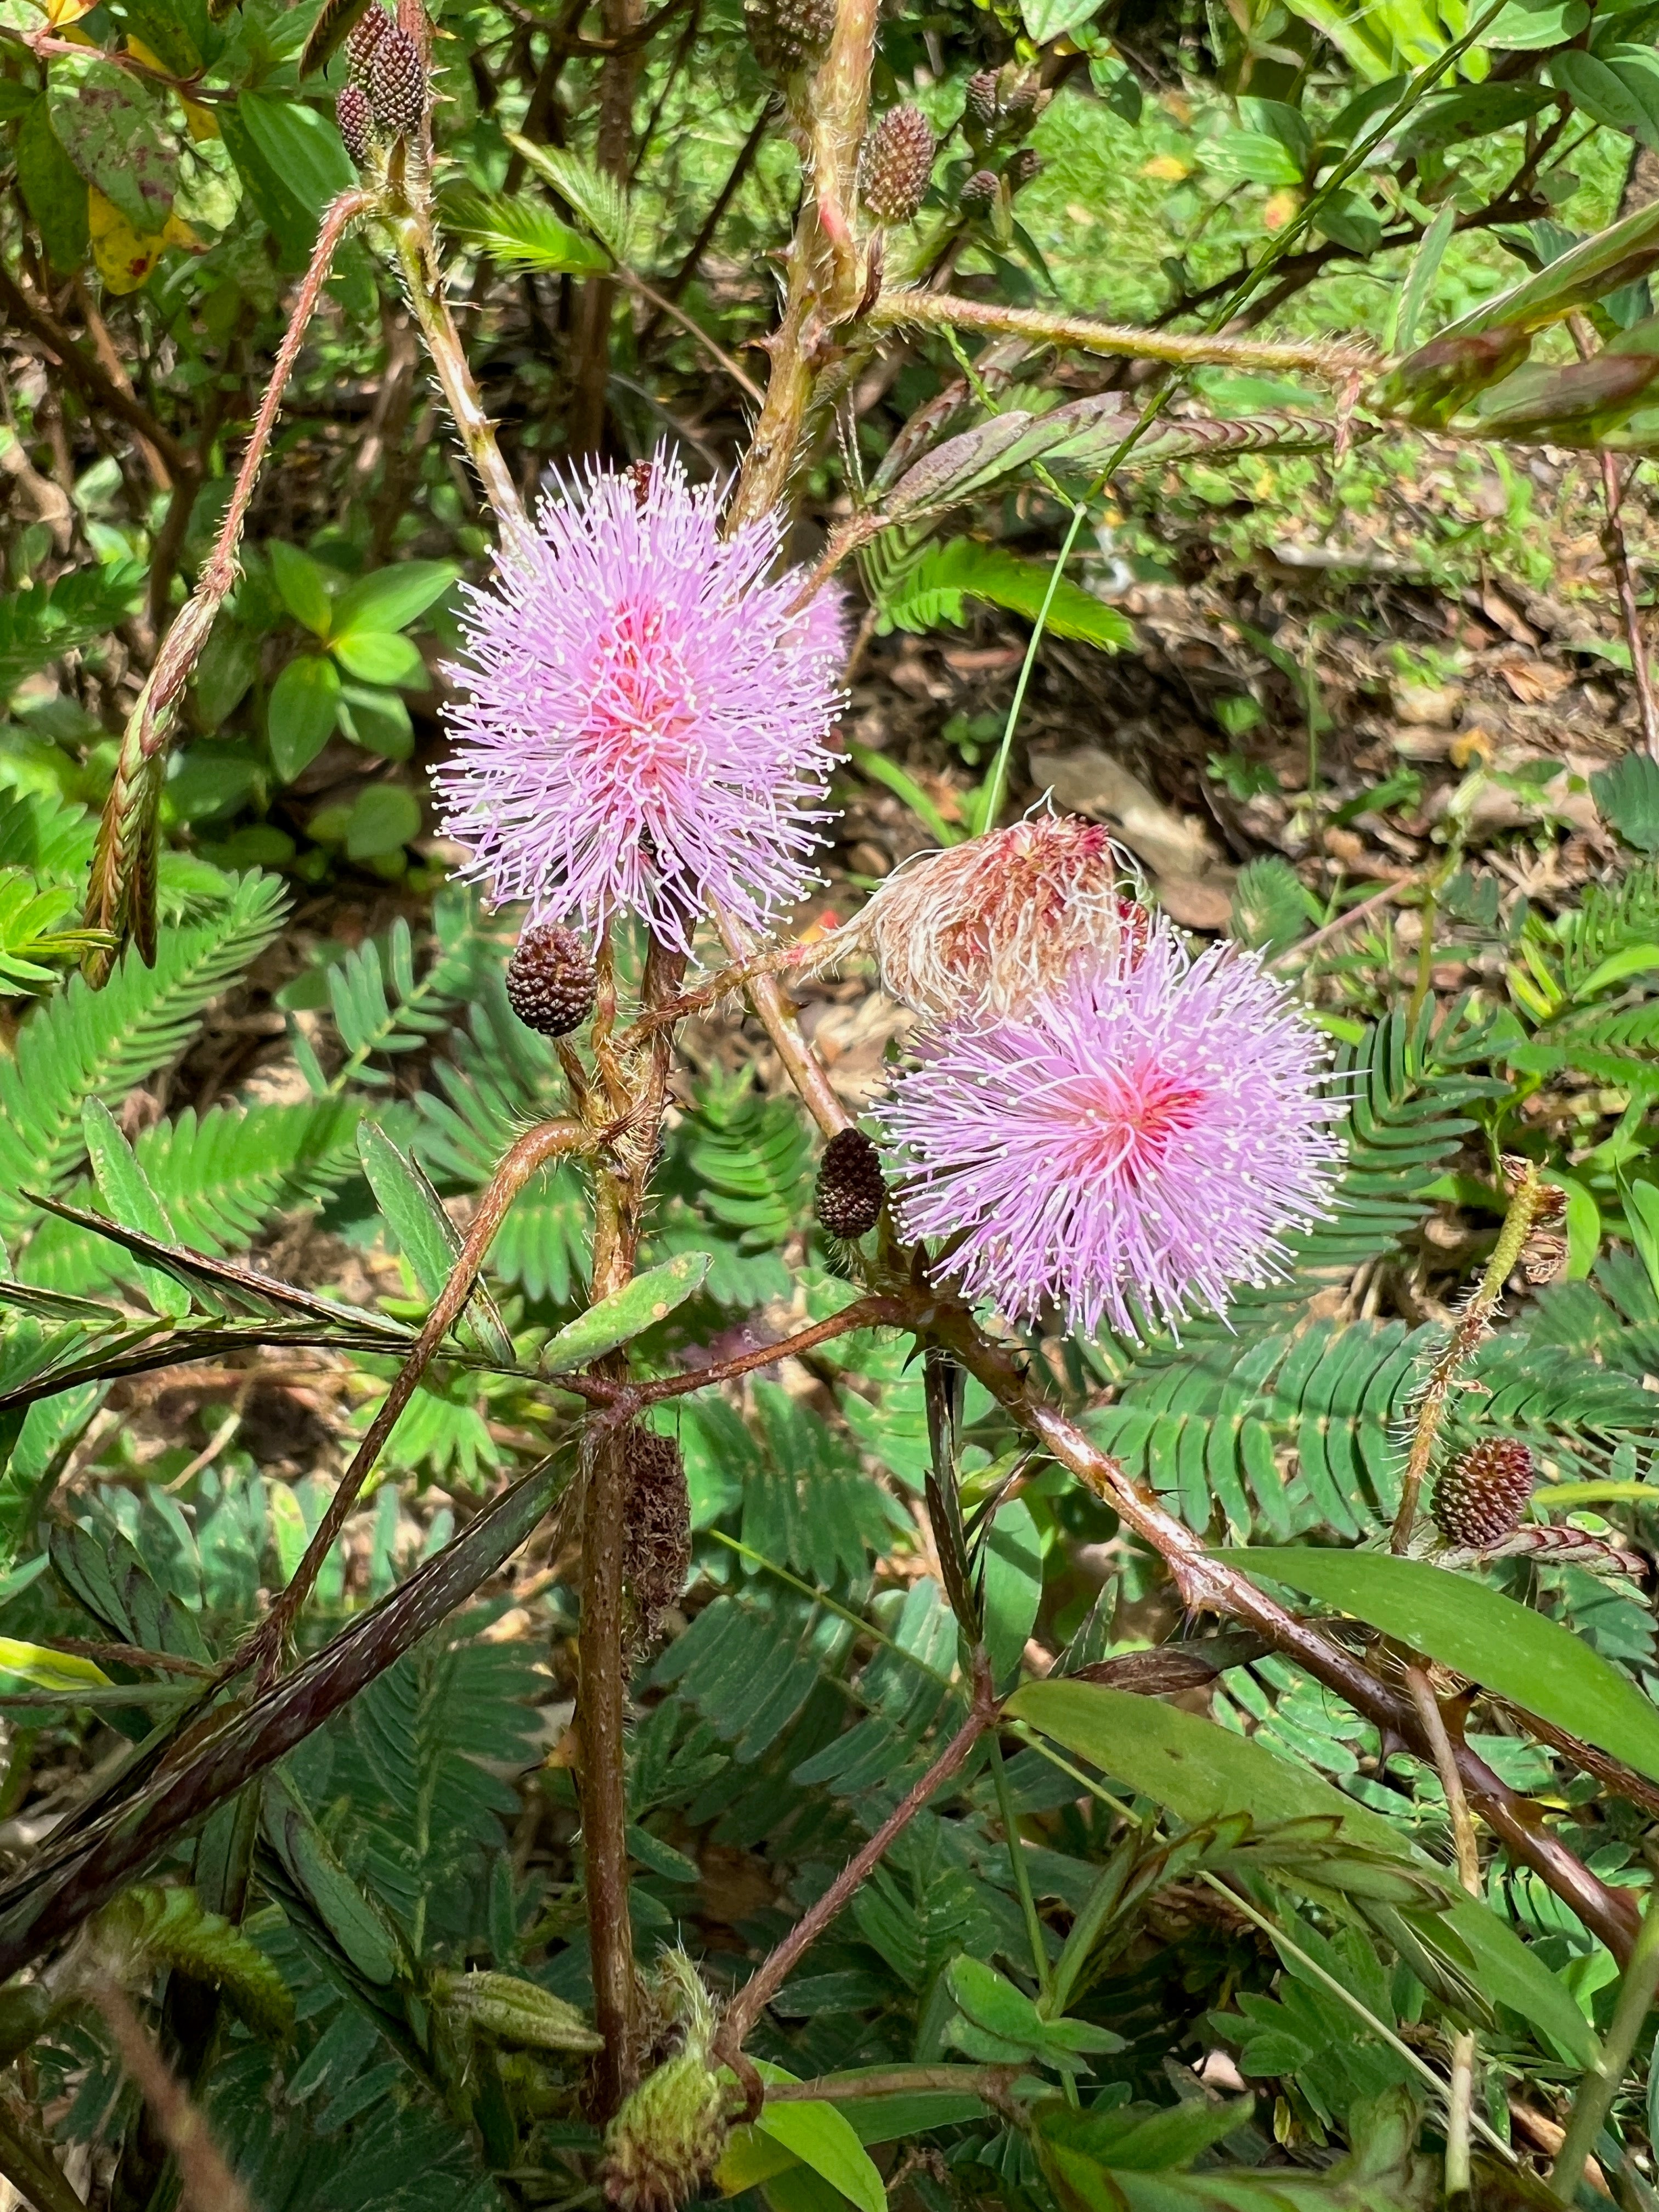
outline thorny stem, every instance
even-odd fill
[[[798,1358],[842,1334],[867,1328],[902,1325],[908,1316],[908,1307],[898,1298],[873,1294],[846,1306],[835,1314],[790,1336],[684,1375],[633,1384],[630,1399],[640,1409],[734,1379],[793,1356]]]
[[[834,350],[836,332],[859,308],[865,279],[850,229],[858,157],[865,133],[878,9],[877,0],[840,0],[828,52],[806,90],[802,107],[804,193],[789,254],[787,296],[779,326],[769,343],[771,362],[767,391],[726,518],[728,532],[769,513],[780,503],[794,466],[818,371]]]
[[[160,761],[171,731],[176,706],[237,574],[236,555],[246,516],[289,380],[336,252],[347,231],[369,205],[369,195],[353,190],[338,196],[324,213],[316,242],[242,459],[214,547],[191,597],[171,627],[127,723],[94,848],[85,915],[86,927],[108,933],[118,944],[131,934],[147,963],[155,961],[154,866],[155,811],[160,799]],[[88,979],[101,984],[113,964],[116,950],[104,946],[88,955]]]
[[[551,1158],[593,1146],[593,1135],[574,1121],[550,1121],[526,1133],[507,1152],[481,1199],[452,1272],[349,1467],[291,1579],[269,1614],[231,1662],[231,1674],[258,1663],[262,1691],[274,1675],[292,1627],[393,1427],[416,1391],[428,1366],[467,1303],[483,1262],[514,1200],[532,1174]]]
[[[1328,342],[1304,343],[1235,338],[1207,334],[1181,334],[1105,324],[1085,317],[1055,314],[1043,309],[1014,307],[933,291],[904,289],[883,293],[864,319],[875,328],[951,328],[1014,337],[1108,356],[1157,361],[1184,366],[1218,363],[1265,369],[1306,371],[1340,378],[1375,372],[1381,362],[1372,349]]]
[[[1645,749],[1650,757],[1659,760],[1659,701],[1656,700],[1651,672],[1622,520],[1622,509],[1629,482],[1621,474],[1618,457],[1603,447],[1599,455],[1605,517],[1601,538],[1602,550],[1618,599],[1638,702]],[[1596,349],[1591,325],[1581,313],[1568,316],[1568,328],[1581,361],[1589,359]],[[1632,479],[1640,460],[1632,465]]]
[[[823,1064],[802,1037],[775,975],[769,973],[753,976],[747,986],[749,998],[790,1079],[826,1138],[852,1125],[852,1118],[835,1092]],[[741,928],[718,908],[715,918],[721,938],[734,962],[742,963],[751,956]]]
[[[837,2102],[910,2094],[933,2090],[975,2095],[994,2109],[1006,2112],[1012,2110],[1012,2087],[1026,2069],[1018,2065],[993,2065],[981,2068],[947,2064],[902,2066],[766,2086],[765,2100],[768,2105],[797,2102]]]
[[[1552,2193],[1565,2204],[1572,2203],[1589,2159],[1635,2051],[1637,2041],[1659,1990],[1659,1884],[1650,1889],[1638,1933],[1626,1965],[1613,2016],[1594,2063],[1580,2079],[1565,2134],[1547,2182]]]
[[[248,2197],[210,2136],[204,2119],[160,2052],[124,1992],[106,1977],[95,1983],[90,1994],[111,2033],[124,2066],[139,2088],[177,2165],[180,2203],[187,2212],[252,2212]]]
[[[617,1041],[617,1049],[623,1054],[654,1030],[673,1025],[744,989],[755,979],[804,965],[813,949],[798,941],[765,949],[723,969],[662,1006],[641,1012]]]
[[[734,2063],[764,2009],[800,1960],[850,1901],[893,1844],[939,1787],[960,1771],[985,1731],[994,1724],[998,1711],[990,1680],[983,1652],[976,1654],[973,1704],[968,1717],[939,1755],[778,1946],[759,1965],[729,2006],[714,2046],[715,2057]]]
[[[428,212],[423,207],[409,209],[389,222],[394,252],[411,308],[418,322],[456,432],[507,542],[529,535],[529,525],[524,507],[483,404],[446,298],[438,264],[436,242]]]
[[[1479,1899],[1481,1890],[1478,1840],[1445,1720],[1425,1668],[1413,1662],[1405,1668],[1405,1679],[1447,1802],[1460,1881],[1467,1895]],[[1449,2206],[1468,2197],[1471,2188],[1471,2124],[1474,2100],[1474,2034],[1468,2030],[1454,2033],[1450,2043],[1450,2076],[1447,2106],[1447,2131],[1444,2164],[1445,2195]]]
[[[637,2081],[636,1984],[629,1893],[624,1732],[627,1698],[623,1584],[628,1500],[623,1437],[611,1419],[591,1424],[583,1448],[583,1521],[577,1711],[583,1847],[596,2027],[605,2041],[594,2063],[594,2116],[608,2120]],[[625,1165],[597,1165],[592,1295],[595,1302],[624,1287],[633,1272],[650,1167],[666,1095],[672,1041],[666,1028],[653,1031],[643,1063],[635,1065]],[[641,992],[642,1006],[653,1009],[676,996],[685,956],[653,939],[647,955]],[[595,1375],[621,1382],[627,1375],[627,1354],[619,1352],[595,1364]]]
[[[1449,1396],[1458,1374],[1489,1333],[1508,1277],[1517,1263],[1547,1194],[1530,1163],[1517,1181],[1489,1263],[1472,1298],[1455,1320],[1447,1340],[1423,1384],[1403,1480],[1401,1501],[1390,1536],[1390,1550],[1397,1555],[1407,1550],[1414,1528],[1424,1483],[1431,1466]]]

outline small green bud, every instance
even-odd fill
[[[696,2194],[720,2158],[730,2130],[726,2112],[730,2092],[710,2068],[706,2048],[696,2045],[659,2067],[635,2090],[611,2121],[605,2134],[603,2177],[605,2198],[621,2212],[674,2212]]]
[[[499,1972],[482,1971],[465,1973],[439,1972],[432,1981],[433,2001],[450,2014],[496,2040],[536,2049],[587,2052],[603,2048],[603,2040],[576,2008],[526,1978]]]

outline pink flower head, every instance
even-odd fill
[[[840,709],[841,609],[823,594],[792,616],[799,572],[768,580],[784,531],[775,514],[720,539],[718,486],[689,487],[680,462],[659,451],[653,463],[620,474],[596,470],[543,501],[535,533],[502,548],[493,588],[470,591],[464,623],[469,660],[448,672],[470,696],[448,715],[457,750],[436,777],[447,831],[469,850],[465,872],[485,881],[493,901],[530,900],[532,921],[579,920],[594,931],[620,913],[643,916],[659,938],[685,950],[698,918],[713,902],[752,928],[805,895],[832,758],[825,745]]]
[[[1121,945],[1144,943],[1149,921],[1132,864],[1102,827],[1080,817],[1039,812],[940,852],[922,855],[887,878],[846,932],[849,948],[866,945],[875,955],[884,988],[904,1004],[933,1017],[1016,1014],[1050,991],[1080,958],[1114,960]]]
[[[1114,959],[1078,968],[1020,1016],[994,1024],[957,1022],[923,1045],[921,1066],[902,1080],[883,1116],[887,1137],[910,1156],[896,1205],[908,1236],[959,1239],[948,1251],[948,1271],[969,1298],[990,1300],[1012,1318],[1035,1319],[1048,1300],[1064,1309],[1070,1327],[1092,1334],[1103,1320],[1131,1336],[1201,1310],[1224,1310],[1231,1285],[1268,1281],[1283,1270],[1282,1234],[1325,1213],[1341,1150],[1328,1128],[1340,1109],[1322,1088],[1326,1054],[1319,1035],[1251,954],[1217,945],[1193,959],[1167,921],[1157,921],[1142,944],[1126,943]]]

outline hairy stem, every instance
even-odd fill
[[[382,1449],[434,1356],[466,1304],[487,1253],[516,1196],[533,1173],[550,1159],[592,1146],[592,1136],[579,1122],[553,1120],[526,1133],[508,1150],[482,1197],[453,1270],[349,1467],[291,1579],[266,1618],[231,1663],[232,1674],[258,1663],[264,1688],[279,1663],[285,1642]]]
[[[792,1083],[826,1137],[852,1125],[852,1118],[836,1094],[824,1067],[801,1036],[774,974],[757,972],[747,983],[749,999]],[[741,928],[717,908],[716,919],[720,935],[734,962],[741,964],[752,957]]]
[[[1016,307],[933,291],[901,290],[884,293],[868,311],[866,320],[876,328],[962,329],[1000,336],[1012,336],[1093,353],[1190,366],[1215,363],[1279,370],[1302,370],[1338,377],[1373,373],[1381,364],[1370,349],[1327,342],[1300,343],[1231,338],[1209,334],[1180,334],[1099,323],[1089,318],[1053,313],[1045,309]]]
[[[94,985],[106,980],[121,945],[131,937],[146,962],[153,964],[155,947],[155,864],[162,760],[181,696],[237,574],[236,556],[246,516],[289,377],[339,243],[370,203],[367,193],[355,190],[338,196],[326,210],[213,548],[192,593],[171,627],[127,723],[94,848],[85,914],[86,927],[107,933],[115,942],[88,953],[84,971]]]
[[[583,1524],[577,1707],[582,1833],[596,2025],[605,2043],[595,2060],[594,2116],[608,2120],[637,2081],[636,1985],[629,1888],[624,1727],[627,1698],[623,1583],[628,1499],[623,1438],[613,1419],[591,1425],[583,1447]],[[596,1175],[592,1296],[596,1301],[624,1287],[633,1273],[649,1170],[665,1098],[672,1051],[671,1032],[662,1026],[651,1032],[643,1060],[629,1063],[633,1082],[627,1120],[629,1158],[620,1171],[602,1166]],[[641,1006],[653,1010],[675,998],[684,966],[684,955],[653,940],[642,978]],[[627,1377],[627,1354],[619,1352],[595,1365],[595,1375],[620,1382]]]
[[[1424,1667],[1414,1662],[1407,1665],[1404,1676],[1445,1796],[1451,1823],[1460,1882],[1468,1895],[1478,1899],[1481,1893],[1478,1839],[1445,1720]],[[1471,2148],[1475,2038],[1471,2031],[1458,2031],[1451,2036],[1444,2173],[1448,2206],[1468,2197],[1472,2184]]]
[[[851,229],[858,157],[865,131],[878,10],[877,0],[839,0],[836,25],[824,59],[812,78],[796,121],[803,143],[804,191],[789,254],[786,301],[779,327],[769,342],[771,364],[765,398],[726,520],[728,531],[765,514],[781,503],[799,452],[819,368],[828,363],[838,329],[853,317],[860,302],[865,281]]]
[[[1431,1467],[1449,1394],[1457,1376],[1491,1329],[1504,1285],[1517,1262],[1547,1195],[1534,1167],[1528,1164],[1517,1181],[1491,1259],[1474,1296],[1459,1316],[1423,1385],[1403,1480],[1401,1497],[1390,1538],[1390,1550],[1398,1555],[1407,1549],[1414,1529],[1424,1484]]]
[[[1659,1892],[1650,1889],[1638,1934],[1626,1965],[1613,2016],[1595,2062],[1581,2080],[1561,2147],[1549,2177],[1550,2190],[1562,2203],[1571,2203],[1590,2154],[1634,2054],[1637,2041],[1659,1990]]]
[[[922,1809],[937,1790],[960,1771],[981,1736],[995,1723],[997,1710],[982,1653],[978,1655],[973,1708],[949,1743],[890,1814],[739,1990],[728,2008],[715,2045],[715,2056],[732,2063],[765,2008],[811,1947],[834,1922],[899,1836]]]
[[[446,297],[439,266],[436,241],[429,216],[423,207],[408,209],[392,221],[390,227],[397,263],[458,436],[507,541],[528,534],[529,526],[524,507],[483,406]]]
[[[179,2201],[185,2212],[252,2212],[249,2200],[211,2136],[202,2115],[156,2047],[124,1992],[106,1978],[95,1984],[90,1994],[111,2033],[126,2071],[137,2084],[175,2162],[179,2179]]]

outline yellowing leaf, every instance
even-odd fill
[[[137,290],[147,281],[160,258],[164,241],[160,234],[147,236],[139,234],[103,195],[93,187],[88,193],[88,225],[94,260],[100,276],[112,293],[125,294]]]
[[[1140,173],[1147,179],[1174,183],[1182,181],[1190,173],[1192,166],[1174,155],[1166,153],[1154,156],[1143,165]]]
[[[179,94],[179,99],[191,139],[198,143],[220,138],[222,134],[217,118],[211,109]]]
[[[94,260],[105,284],[113,293],[123,294],[139,289],[150,276],[166,246],[199,249],[201,241],[195,232],[178,216],[171,214],[160,234],[146,234],[136,231],[118,209],[94,187],[88,191],[88,225]]]
[[[49,25],[55,30],[62,30],[90,12],[96,0],[44,0],[45,10]]]
[[[31,1643],[0,1637],[0,1673],[18,1676],[40,1690],[70,1692],[111,1686],[111,1679],[93,1662],[82,1656],[63,1653]]]
[[[165,65],[155,52],[137,38],[129,33],[126,41],[126,50],[131,56],[147,67],[166,75]]]
[[[1273,192],[1264,204],[1262,211],[1263,228],[1270,232],[1279,230],[1296,216],[1300,205],[1300,196],[1294,189],[1285,188]]]

